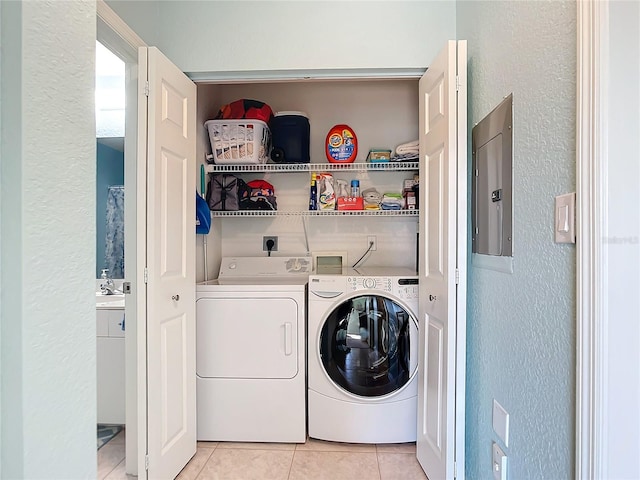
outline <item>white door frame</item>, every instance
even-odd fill
[[[146,438],[146,434],[139,438],[138,433],[146,431],[146,424],[138,421],[146,422],[146,412],[138,412],[138,402],[140,383],[146,388],[146,382],[138,382],[138,366],[141,360],[137,348],[137,338],[140,333],[136,319],[146,317],[146,300],[138,295],[137,280],[142,278],[137,259],[146,259],[146,251],[139,251],[136,230],[140,216],[145,217],[144,204],[140,204],[140,197],[146,198],[146,191],[137,187],[140,176],[137,148],[138,125],[137,112],[138,48],[147,44],[102,0],[97,0],[97,39],[123,60],[126,65],[126,95],[125,156],[125,188],[127,199],[136,201],[125,201],[125,224],[126,228],[125,243],[125,264],[126,280],[132,283],[132,293],[125,303],[125,311],[127,322],[127,333],[125,337],[126,379],[126,446],[126,473],[137,476],[138,464],[139,439]],[[143,184],[146,183],[146,175],[143,171]],[[142,360],[146,362],[142,351]]]
[[[607,471],[606,449],[608,345],[607,316],[608,294],[607,269],[607,256],[602,240],[606,233],[608,148],[607,129],[609,31],[608,26],[608,0],[577,0],[577,115],[576,138],[577,218],[577,288],[576,443],[576,479],[604,479]]]

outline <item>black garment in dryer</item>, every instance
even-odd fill
[[[333,382],[348,392],[362,397],[376,397],[390,394],[400,389],[409,382],[411,374],[410,365],[410,326],[411,316],[402,306],[390,299],[380,295],[362,295],[350,299],[340,304],[329,314],[322,328],[320,342],[320,351],[323,367]]]

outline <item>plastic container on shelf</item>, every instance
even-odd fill
[[[309,206],[309,210],[318,210],[317,193],[317,177],[315,171],[311,177],[310,191]]]
[[[222,120],[211,120],[204,122],[209,134],[214,163],[222,165],[241,165],[262,164],[266,163],[269,157],[271,132],[267,124],[263,121],[243,119],[239,120],[224,119]]]
[[[351,196],[354,197],[359,197],[360,195],[360,189],[359,180],[351,180]]]
[[[304,112],[292,111],[277,112],[271,122],[272,146],[270,156],[273,161],[277,163],[310,163],[310,126],[308,118]]]

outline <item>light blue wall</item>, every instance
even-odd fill
[[[446,41],[455,37],[455,1],[414,1],[398,0],[390,2],[372,1],[263,1],[207,0],[185,1],[159,1],[157,13],[143,2],[108,1],[109,5],[135,30],[147,41],[157,33],[155,45],[184,72],[334,69],[401,67],[425,68]],[[156,26],[156,30],[150,33],[151,26]]]
[[[494,398],[511,414],[509,447],[498,441],[508,456],[508,479],[573,479],[575,441],[575,245],[554,244],[554,196],[575,190],[576,6],[574,1],[469,1],[458,1],[457,6],[458,39],[468,39],[469,131],[507,95],[513,92],[514,180],[514,274],[470,267],[468,304],[466,464],[467,479],[492,480],[491,445],[498,438],[492,428],[492,403]]]
[[[0,60],[0,112],[2,112],[2,105],[1,101],[2,97],[2,66]],[[1,52],[3,43],[2,38],[2,8],[0,8],[0,50]],[[0,414],[0,452],[2,452],[2,417]],[[0,411],[2,411],[2,392],[1,369],[0,372]],[[0,134],[0,169],[2,164],[2,137]],[[2,289],[2,263],[0,260],[0,292]],[[0,360],[2,357],[2,338],[1,327],[0,330]],[[0,253],[2,250],[1,241],[2,243],[2,224],[0,220]],[[0,113],[0,132],[2,128],[2,116]],[[2,208],[2,197],[0,194],[0,213]],[[2,307],[0,303],[0,319],[1,315]],[[0,465],[1,463],[1,454],[0,456]],[[0,474],[1,472],[1,466],[0,468]],[[1,173],[0,178],[1,180]]]
[[[97,142],[97,177],[96,200],[96,278],[100,278],[101,271],[105,266],[105,245],[106,223],[106,210],[108,187],[115,185],[124,185],[124,156],[123,152],[117,150]]]
[[[160,17],[160,7],[161,1],[139,0],[108,0],[106,3],[119,17],[125,21],[130,28],[134,30],[147,45],[154,46],[160,46],[160,27],[159,23]]]
[[[2,432],[0,478],[56,479],[96,478],[96,348],[94,278],[95,246],[95,113],[94,108],[96,7],[94,2],[69,2],[0,2],[2,22],[2,109],[0,198],[2,230],[0,257],[2,284],[0,305],[2,406],[0,413]]]

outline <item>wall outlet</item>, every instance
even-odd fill
[[[376,251],[377,249],[377,237],[374,235],[369,235],[367,238],[367,249],[370,245],[371,247],[370,251]]]
[[[274,252],[278,251],[278,236],[263,236],[263,251],[269,251]],[[273,244],[269,243],[273,241]],[[268,247],[271,246],[271,248]]]

